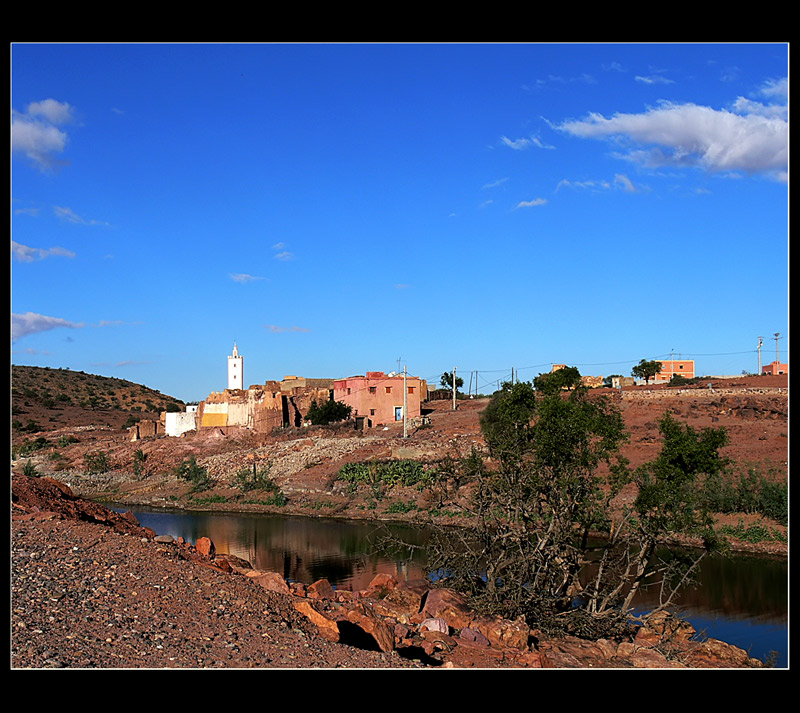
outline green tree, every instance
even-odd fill
[[[716,473],[725,463],[717,451],[725,442],[724,430],[708,430],[699,435],[666,416],[659,425],[664,445],[657,459],[632,471],[618,450],[627,437],[620,412],[610,400],[581,386],[569,392],[534,390],[529,383],[506,384],[496,393],[481,416],[481,427],[492,459],[490,468],[478,471],[478,487],[473,505],[474,527],[461,531],[455,543],[451,534],[437,533],[430,548],[432,569],[447,573],[446,583],[469,595],[477,608],[509,617],[525,616],[529,624],[546,630],[565,629],[600,636],[626,625],[635,594],[647,580],[663,585],[659,609],[669,605],[691,576],[705,552],[687,558],[671,552],[668,563],[657,558],[677,533],[703,537],[709,551],[716,543],[710,523],[698,499],[698,482],[704,474]],[[611,507],[612,501],[628,483],[636,484],[638,495],[633,506],[620,512]],[[606,533],[599,542],[589,534]]]
[[[575,367],[563,367],[549,373],[541,374],[535,378],[533,383],[536,390],[548,393],[556,392],[565,389],[569,390],[577,388],[582,384],[580,371]]]
[[[452,390],[453,388],[453,372],[444,372],[441,377],[440,381],[440,385],[445,388]],[[456,389],[462,388],[464,383],[463,378],[456,376]]]
[[[349,418],[352,411],[352,407],[341,402],[332,400],[328,401],[319,406],[314,399],[306,414],[306,418],[310,421],[312,425],[325,425],[345,420]]]
[[[639,364],[634,366],[631,372],[632,376],[640,378],[644,378],[646,383],[649,384],[649,380],[661,371],[662,364],[658,361],[649,361],[642,359]]]

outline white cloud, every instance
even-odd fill
[[[655,75],[645,76],[637,75],[634,80],[649,85],[658,84],[673,84],[674,81],[660,75]]]
[[[75,253],[64,248],[58,247],[53,247],[48,249],[34,248],[20,244],[12,240],[11,244],[13,258],[22,262],[31,262],[41,260],[51,256],[58,256],[71,258],[75,257]]]
[[[533,136],[529,138],[523,138],[512,140],[505,136],[501,136],[500,140],[503,144],[515,150],[524,150],[531,147],[546,149],[553,149],[553,146],[546,144],[537,137]]]
[[[533,207],[543,205],[549,202],[543,198],[537,198],[529,201],[522,201],[515,206],[515,208],[522,208]]]
[[[614,184],[622,186],[626,191],[631,192],[636,192],[637,190],[629,178],[624,174],[615,174]]]
[[[488,189],[498,187],[502,185],[508,181],[508,177],[505,177],[486,184],[481,189]]]
[[[500,140],[503,144],[515,150],[523,150],[528,148],[532,143],[530,139],[525,138],[513,140],[505,136],[501,136]]]
[[[607,190],[611,188],[611,184],[605,180],[595,181],[597,180],[577,181],[571,181],[567,179],[563,179],[556,185],[556,192],[562,188],[572,188],[592,190]]]
[[[49,99],[39,102],[34,102],[28,105],[26,112],[12,111],[12,151],[24,154],[43,171],[53,170],[63,163],[55,157],[64,151],[68,138],[67,133],[57,127],[62,124],[73,122],[73,108],[68,104]]]
[[[594,112],[585,119],[568,121],[561,124],[560,129],[580,138],[603,138],[649,146],[646,151],[630,149],[623,157],[654,167],[668,165],[698,166],[710,171],[741,171],[752,174],[763,173],[785,181],[788,164],[788,122],[780,117],[764,115],[750,111],[742,114],[693,104],[664,104],[639,114],[616,114],[610,119]]]
[[[270,331],[274,333],[297,332],[309,333],[311,330],[307,328],[294,326],[290,327],[283,327],[275,325],[263,325]]]
[[[57,217],[75,224],[97,226],[97,225],[109,227],[110,223],[91,219],[86,219],[76,214],[71,208],[59,206],[54,206],[54,211]]]
[[[253,281],[262,280],[266,278],[251,275],[243,273],[231,273],[230,278],[236,282],[243,283],[247,283]]]
[[[278,253],[274,256],[274,258],[283,261],[287,261],[293,259],[293,253],[287,251],[283,251]]]
[[[27,113],[32,116],[41,116],[52,124],[56,125],[72,123],[74,120],[74,109],[67,102],[59,102],[53,99],[47,99],[40,102],[33,102],[28,105]]]
[[[16,340],[26,336],[40,332],[58,328],[81,328],[85,326],[84,323],[75,323],[64,319],[28,312],[24,314],[12,314],[12,340]]]

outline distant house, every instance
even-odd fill
[[[779,375],[788,374],[788,364],[777,361],[772,362],[762,366],[762,374],[767,375]]]
[[[418,377],[406,376],[406,384],[407,394],[404,394],[404,378],[402,374],[388,375],[378,370],[361,375],[334,380],[334,399],[352,407],[352,417],[365,418],[368,427],[404,420],[404,400],[406,400],[408,411],[406,415],[408,419],[419,417],[421,413],[421,402],[427,398],[427,383]]]
[[[655,384],[669,382],[674,375],[679,375],[685,378],[690,379],[695,377],[695,364],[694,360],[658,360],[661,365],[661,371],[652,378],[651,383]]]
[[[182,434],[196,429],[197,409],[196,405],[187,406],[186,412],[166,412],[163,414],[164,420],[164,431],[168,437],[173,437],[182,436]]]

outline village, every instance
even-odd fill
[[[371,429],[402,421],[405,430],[423,423],[423,404],[431,398],[453,397],[455,406],[455,396],[451,390],[430,389],[426,380],[406,373],[375,371],[343,378],[308,378],[289,374],[280,381],[270,380],[244,388],[244,358],[235,342],[232,352],[227,358],[227,388],[213,392],[201,403],[187,405],[186,411],[162,411],[159,420],[142,420],[130,427],[131,440],[155,436],[179,437],[189,432],[217,428],[240,428],[267,435],[279,428],[310,426],[307,415],[312,403],[322,404],[329,401],[337,401],[349,407],[356,430]],[[588,388],[610,387],[617,390],[627,387],[669,384],[677,377],[687,380],[696,379],[695,360],[685,359],[659,360],[660,370],[647,379],[616,375],[610,377],[581,375],[581,383]],[[765,375],[788,375],[788,364],[782,363],[778,354],[775,361],[761,366],[759,373]],[[551,373],[566,368],[567,364],[553,364]],[[733,377],[708,377],[717,379]]]

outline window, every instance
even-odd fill
[[[391,386],[387,386],[386,388],[385,386],[385,393],[389,394],[392,393],[392,388]]]
[[[375,415],[375,409],[370,409],[370,415],[373,416]]]
[[[348,387],[347,390],[347,394],[350,395],[351,393],[351,388]]]
[[[376,393],[376,387],[369,387],[369,393],[374,394]]]
[[[415,388],[416,387],[408,387],[408,393],[410,394],[414,394]]]

